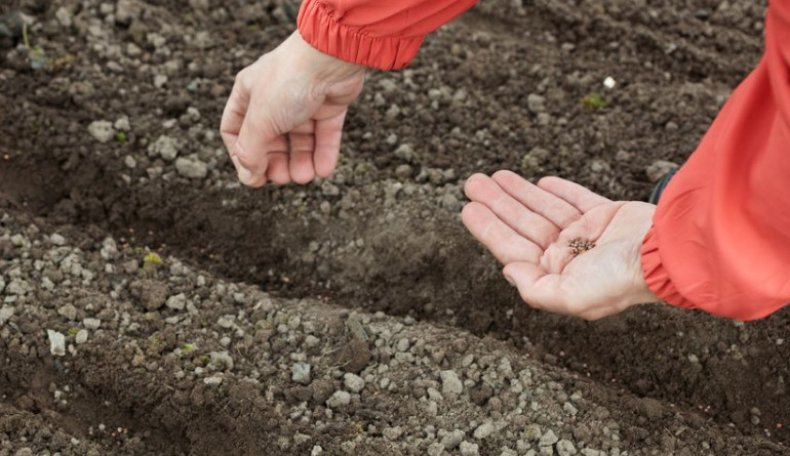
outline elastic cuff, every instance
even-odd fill
[[[385,71],[402,69],[416,56],[425,36],[409,37],[377,37],[366,34],[362,29],[342,24],[334,17],[333,12],[318,0],[305,0],[302,5],[297,22],[299,31],[305,41],[320,51],[345,61]]]
[[[661,260],[657,235],[653,226],[644,238],[641,250],[642,267],[645,280],[648,287],[654,294],[667,303],[674,306],[689,309],[696,308],[695,304],[682,296],[675,287],[672,282],[668,272],[665,268]]]

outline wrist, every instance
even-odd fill
[[[310,77],[317,84],[332,84],[345,81],[364,73],[365,67],[361,65],[348,62],[322,52],[312,46],[304,40],[297,30],[278,49],[286,58],[291,59],[295,64],[297,69]]]

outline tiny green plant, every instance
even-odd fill
[[[143,259],[143,270],[150,270],[155,269],[159,266],[162,265],[163,261],[159,255],[155,252],[148,252]]]
[[[128,141],[128,137],[126,133],[122,131],[120,131],[116,133],[115,137],[118,142],[122,144],[124,144]]]
[[[586,109],[591,110],[596,110],[604,108],[609,104],[600,93],[595,92],[591,92],[582,99],[582,104]]]
[[[70,327],[67,331],[66,335],[69,337],[75,337],[79,331],[79,329],[75,327]]]
[[[40,46],[32,47],[30,41],[28,27],[27,23],[24,23],[22,27],[23,43],[24,47],[27,51],[31,66],[35,70],[40,70],[49,68],[50,64],[50,61],[43,49]]]
[[[183,353],[189,353],[195,350],[195,348],[194,344],[190,343],[183,343],[180,347]]]

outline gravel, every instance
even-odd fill
[[[115,136],[115,131],[112,122],[104,120],[99,120],[91,123],[88,127],[88,133],[95,139],[101,143],[106,143],[112,140]]]
[[[296,363],[291,367],[292,374],[291,378],[293,382],[304,385],[307,385],[311,383],[311,373],[312,365],[305,363]]]
[[[326,402],[327,406],[332,409],[336,409],[344,407],[349,405],[351,401],[351,396],[347,391],[337,390]]]
[[[460,395],[463,391],[463,384],[460,379],[458,375],[455,371],[447,370],[440,372],[442,382],[442,392],[443,396],[450,397]]]

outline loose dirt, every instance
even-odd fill
[[[217,133],[218,119],[235,73],[294,30],[286,7],[279,1],[160,0],[26,0],[0,9],[20,9],[30,19],[29,40],[41,53],[14,46],[15,37],[0,41],[0,295],[0,455],[59,454],[473,455],[788,454],[788,310],[758,322],[743,324],[659,305],[641,307],[592,324],[530,310],[502,278],[498,265],[465,232],[459,222],[463,181],[470,173],[512,169],[533,180],[549,173],[567,177],[616,199],[645,199],[659,169],[685,160],[734,86],[760,58],[763,2],[665,1],[660,2],[540,0],[519,2],[489,0],[430,37],[409,71],[370,74],[366,90],[348,119],[341,165],[334,177],[303,187],[243,189],[236,182]],[[47,330],[63,334],[64,344],[51,347]]]

